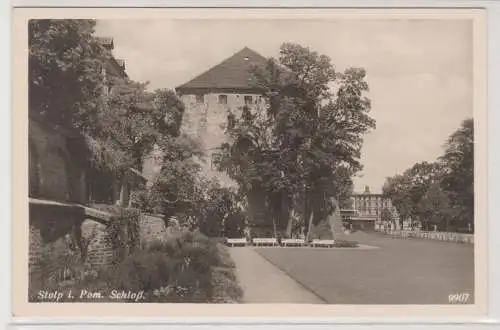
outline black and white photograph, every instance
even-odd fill
[[[479,217],[477,171],[478,126],[477,89],[475,82],[475,20],[460,13],[454,17],[368,16],[301,16],[300,10],[285,18],[262,15],[213,18],[177,17],[84,18],[38,17],[26,20],[27,42],[24,49],[27,64],[26,167],[29,219],[26,225],[27,296],[22,298],[30,304],[104,303],[277,304],[338,305],[476,305],[485,295],[475,284],[486,266],[478,263],[478,232],[486,219]]]

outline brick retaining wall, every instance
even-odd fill
[[[109,238],[107,228],[111,215],[107,213],[75,204],[68,204],[42,200],[30,199],[29,240],[29,265],[30,283],[42,283],[44,279],[61,276],[59,273],[66,268],[96,269],[110,265],[118,259],[119,251],[113,245]],[[170,234],[161,216],[142,214],[140,218],[140,244],[144,246],[153,241],[166,239]]]

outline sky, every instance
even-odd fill
[[[115,45],[115,57],[125,59],[126,69],[131,79],[142,82],[149,81],[151,89],[162,88],[174,88],[184,83],[230,56],[246,46],[267,57],[278,55],[280,45],[285,42],[297,43],[330,57],[337,71],[342,71],[349,67],[364,67],[367,71],[367,80],[371,90],[366,94],[372,101],[371,116],[377,121],[377,128],[365,136],[361,159],[364,169],[355,179],[355,191],[362,192],[365,186],[369,186],[372,192],[380,192],[386,177],[401,173],[419,161],[433,161],[443,153],[443,145],[448,136],[456,130],[464,119],[472,116],[472,23],[466,20],[399,20],[395,19],[363,20],[348,19],[326,20],[304,20],[292,19],[272,20],[258,19],[246,20],[216,19],[170,19],[166,20],[108,20],[98,21],[96,35],[113,37]]]

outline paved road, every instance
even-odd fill
[[[257,248],[256,251],[290,276],[331,304],[448,304],[448,295],[454,293],[470,293],[472,298],[467,302],[473,303],[474,275],[474,250],[472,245],[461,244],[420,239],[410,240],[395,239],[378,234],[360,234],[353,234],[352,238],[364,244],[380,247],[379,249],[361,250],[289,248]]]
[[[313,293],[303,287],[278,268],[274,266],[258,254],[250,247],[235,247],[230,249],[231,256],[236,265],[237,273],[237,277],[244,292],[243,302],[248,303],[290,303],[313,304],[319,304],[326,303]]]

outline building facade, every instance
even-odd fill
[[[383,230],[383,229],[392,227],[399,228],[399,216],[397,210],[392,204],[391,200],[382,194],[371,193],[370,189],[367,185],[363,193],[355,193],[351,196],[354,214],[351,218],[353,226],[364,229]]]

